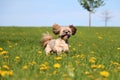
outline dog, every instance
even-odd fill
[[[47,55],[52,52],[54,53],[58,53],[56,54],[59,55],[63,52],[68,53],[69,49],[68,44],[68,40],[71,36],[76,34],[77,29],[72,25],[70,25],[66,27],[61,27],[60,25],[56,24],[54,24],[52,28],[53,33],[56,35],[58,35],[58,38],[57,39],[53,39],[53,37],[48,33],[43,34],[41,41],[41,43],[45,50],[46,54]]]

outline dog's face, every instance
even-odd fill
[[[57,35],[60,35],[58,36],[65,40],[67,40],[71,35],[75,35],[77,29],[72,25],[71,25],[67,27],[62,27],[57,24],[54,24],[53,27],[53,33]]]

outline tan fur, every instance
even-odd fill
[[[61,27],[57,24],[54,24],[52,30],[53,28],[53,33],[55,34],[59,34],[60,30]]]
[[[47,32],[48,33],[44,33],[42,36],[41,43],[44,48],[46,47],[46,46],[49,42],[49,41],[53,39],[53,37]]]

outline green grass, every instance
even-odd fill
[[[44,51],[42,47],[40,45],[40,40],[42,33],[46,32],[47,31],[55,37],[56,37],[52,32],[52,28],[43,27],[45,28],[40,28],[34,27],[36,28],[18,27],[0,27],[0,76],[0,80],[119,80],[120,78],[120,32],[120,28],[103,28],[105,27],[99,28],[90,28],[78,27],[78,29],[76,35],[71,37],[69,40],[69,44],[70,52],[67,54],[63,53],[62,55],[58,56],[55,54],[47,56],[46,56]],[[55,64],[60,64],[55,68],[54,66]],[[103,75],[99,74],[104,71]]]

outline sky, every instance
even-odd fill
[[[76,26],[88,26],[88,19],[89,15],[88,11],[83,8],[78,2],[78,0],[0,0],[0,26],[50,26],[56,23],[60,25],[68,25],[72,24]],[[110,14],[111,18],[108,22],[108,26],[120,26],[120,0],[103,0],[105,1],[105,5],[96,9],[95,11],[92,15],[92,26],[104,26],[104,22],[102,17],[102,13],[107,10]]]

